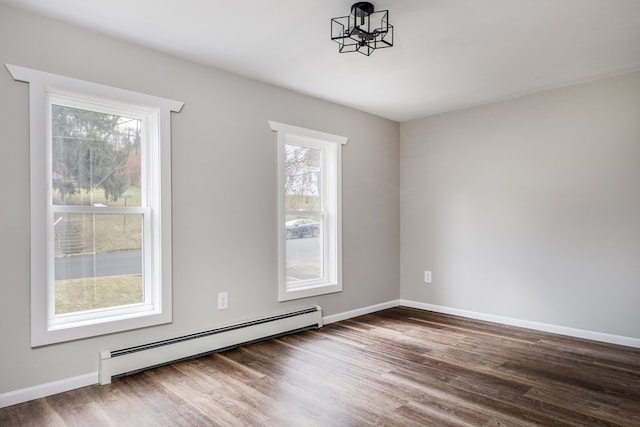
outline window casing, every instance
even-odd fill
[[[30,110],[31,240],[31,344],[37,346],[171,322],[171,252],[170,113],[181,109],[183,103],[11,65],[6,65],[15,79],[29,83]]]
[[[278,269],[278,301],[284,301],[342,291],[341,255],[341,151],[348,138],[270,121],[271,129],[278,132]]]

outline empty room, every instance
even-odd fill
[[[375,2],[286,0],[265,1],[145,0],[0,0],[0,303],[0,425],[15,426],[498,426],[640,426],[640,0],[381,0]]]

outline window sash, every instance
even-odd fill
[[[331,261],[330,256],[329,235],[327,226],[328,220],[332,214],[327,209],[328,204],[329,181],[327,164],[330,156],[327,155],[327,144],[323,142],[301,137],[294,137],[289,135],[285,140],[284,147],[291,146],[314,149],[320,152],[319,168],[320,170],[319,195],[321,211],[305,210],[285,211],[285,218],[280,219],[285,222],[287,215],[304,217],[311,216],[322,216],[322,229],[320,247],[320,260],[321,270],[320,277],[311,279],[304,279],[293,282],[285,280],[285,284],[287,291],[293,291],[299,289],[307,289],[330,284],[333,279],[329,276],[330,271],[328,267]],[[290,261],[290,255],[285,246],[284,261],[286,263]]]
[[[158,113],[157,109],[133,105],[126,103],[109,100],[109,101],[87,95],[79,95],[66,91],[56,90],[52,93],[50,89],[46,94],[47,115],[46,115],[47,161],[48,203],[52,205],[53,191],[52,185],[53,179],[53,137],[52,133],[53,121],[52,113],[53,105],[94,112],[102,114],[120,116],[133,119],[140,120],[141,124],[140,135],[140,157],[141,161],[140,180],[140,207],[149,207],[154,193],[150,186],[155,181],[148,176],[151,172],[149,156],[153,154],[149,147],[157,144],[158,134]],[[53,205],[57,206],[69,206],[67,205]]]
[[[154,114],[154,110],[121,103],[115,103],[89,97],[80,96],[65,92],[48,92],[47,97],[47,122],[48,204],[47,275],[47,321],[49,331],[111,321],[116,318],[134,317],[154,311],[154,303],[158,300],[153,296],[157,292],[152,283],[158,280],[151,268],[153,241],[151,226],[151,210],[149,206],[148,188],[146,171],[148,147],[150,143],[149,123]],[[106,215],[110,214],[121,215],[142,215],[142,233],[143,243],[141,248],[143,260],[142,280],[143,284],[143,300],[139,303],[57,314],[55,304],[56,299],[55,260],[55,226],[54,219],[56,213],[71,214]],[[118,116],[141,121],[140,144],[141,169],[140,174],[140,207],[78,206],[53,204],[53,110],[54,106],[66,107],[101,114]]]
[[[47,254],[47,319],[50,331],[104,322],[119,318],[135,317],[141,314],[146,314],[157,311],[156,307],[159,301],[158,292],[152,281],[157,279],[157,271],[154,275],[152,251],[144,248],[152,248],[151,223],[151,208],[130,208],[78,207],[58,206],[52,205],[48,219]],[[54,219],[56,213],[67,213],[93,215],[119,215],[142,216],[142,268],[143,300],[139,303],[115,306],[57,314],[55,306],[56,291],[55,244],[55,223]]]

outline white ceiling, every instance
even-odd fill
[[[330,18],[347,15],[354,0],[121,0],[98,1],[76,0],[0,0],[0,4],[10,5],[86,27],[241,75],[349,106],[397,121],[403,121],[623,72],[640,69],[640,0],[373,0],[376,10],[388,9],[395,32],[395,47],[375,51],[369,58],[358,53],[338,54],[338,45],[330,40]]]

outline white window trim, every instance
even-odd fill
[[[278,148],[278,177],[277,181],[278,189],[277,197],[278,213],[278,301],[285,301],[338,292],[342,291],[342,210],[341,206],[342,194],[341,189],[342,151],[341,146],[348,142],[348,138],[341,136],[294,126],[273,121],[269,121],[270,129],[277,132]],[[285,157],[285,145],[293,141],[303,142],[305,146],[321,149],[329,154],[334,159],[323,159],[324,185],[336,195],[335,200],[329,200],[326,208],[329,218],[325,220],[323,229],[326,236],[324,248],[325,280],[312,280],[292,286],[287,286],[286,279],[286,228],[284,219],[286,215],[285,204],[285,175],[284,171]]]
[[[31,228],[31,346],[33,347],[172,322],[171,185],[171,130],[170,126],[171,112],[179,112],[183,106],[181,102],[57,75],[14,65],[5,65],[15,80],[29,83],[30,176]],[[146,176],[154,182],[151,198],[157,201],[151,225],[154,240],[151,269],[155,269],[160,280],[153,303],[140,310],[129,307],[101,322],[87,319],[62,326],[51,323],[49,305],[48,274],[53,274],[52,265],[47,265],[50,255],[48,247],[49,225],[47,212],[51,193],[47,139],[48,97],[50,93],[62,96],[66,94],[76,94],[84,100],[108,100],[111,105],[119,104],[141,106],[157,112],[154,119],[157,125],[157,140],[151,143],[156,152],[150,154],[153,158]]]

